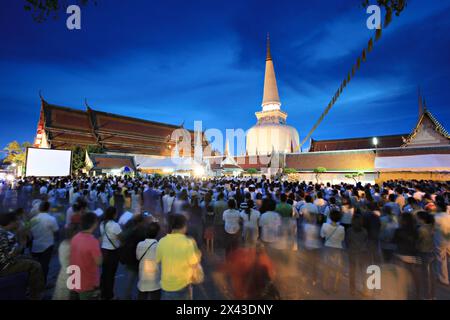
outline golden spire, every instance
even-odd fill
[[[266,51],[266,61],[268,60],[272,60],[270,49],[270,37],[269,33],[267,33],[266,48],[267,48]]]
[[[263,110],[275,109],[279,109],[281,105],[280,99],[278,93],[276,79],[273,62],[270,49],[270,38],[268,33],[267,38],[267,47],[266,62],[265,75],[263,97],[263,103],[262,101]],[[268,106],[265,108],[263,107]]]

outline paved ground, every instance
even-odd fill
[[[311,280],[310,271],[312,267],[310,263],[302,251],[293,252],[286,263],[276,263],[276,269],[277,275],[275,283],[279,290],[283,300],[298,300],[315,299],[324,300],[341,299],[345,300],[356,299],[375,299],[376,295],[364,297],[360,295],[352,296],[349,291],[348,280],[348,274],[345,269],[342,280],[341,278],[339,289],[337,293],[327,294],[322,290],[320,272],[317,285],[312,285]],[[225,299],[221,291],[217,286],[212,274],[216,269],[217,265],[223,260],[223,250],[212,254],[203,254],[203,265],[205,273],[205,280],[203,284],[194,287],[194,298],[200,300],[216,300]],[[116,277],[116,295],[117,299],[124,299],[125,288],[126,284],[126,269],[120,265]],[[55,283],[59,267],[57,256],[54,254],[50,265],[49,280],[50,285]],[[442,300],[450,300],[450,288],[442,285],[437,285],[436,290],[437,299]],[[46,299],[50,299],[53,291],[51,287],[47,290]]]
[[[369,296],[364,296],[360,295],[352,296],[349,291],[348,270],[347,265],[344,268],[338,292],[330,294],[322,290],[320,273],[319,271],[318,283],[313,285],[311,279],[311,272],[312,268],[321,268],[322,264],[312,266],[312,263],[301,248],[297,251],[291,251],[285,262],[274,261],[276,269],[276,275],[275,283],[280,292],[282,300],[295,300],[318,299],[322,300],[339,299],[347,300],[352,299],[376,299],[377,295],[375,292]],[[224,258],[224,250],[219,249],[213,254],[203,253],[202,263],[205,274],[205,281],[200,285],[194,287],[194,299],[203,300],[216,300],[225,299],[221,291],[214,280],[213,273]],[[60,268],[57,256],[56,249],[51,261],[48,279],[49,287],[46,293],[46,299],[51,299],[53,292],[53,286],[55,282]],[[124,266],[120,265],[116,277],[115,292],[117,299],[124,299],[126,282],[126,271]],[[438,300],[450,300],[450,287],[436,284],[436,296]],[[64,214],[55,214],[62,225]]]

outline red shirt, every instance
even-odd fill
[[[99,241],[91,234],[80,232],[74,236],[71,241],[70,264],[79,266],[81,272],[80,285],[80,289],[75,289],[76,292],[83,292],[92,290],[99,286],[100,276],[99,267],[96,262],[101,257],[101,253]]]
[[[218,269],[230,277],[231,285],[235,300],[236,299],[249,299],[256,297],[261,289],[265,287],[267,279],[258,271],[263,271],[264,275],[271,279],[273,279],[275,275],[274,267],[268,255],[264,252],[260,252],[257,256],[255,248],[239,248],[231,253],[224,264]]]

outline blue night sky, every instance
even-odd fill
[[[39,89],[49,103],[83,109],[85,97],[93,109],[174,124],[185,122],[185,127],[192,128],[194,120],[203,120],[203,129],[249,128],[257,122],[253,112],[261,110],[265,56],[265,38],[268,31],[271,35],[272,50],[282,107],[289,115],[287,122],[298,129],[301,138],[306,135],[325,107],[373,33],[366,28],[367,15],[359,0],[284,1],[248,0],[242,1],[158,0],[97,0],[99,5],[82,7],[82,29],[71,31],[66,28],[66,13],[61,11],[58,20],[51,19],[40,24],[33,21],[30,14],[23,9],[24,0],[4,1],[0,15],[0,74],[1,146],[12,140],[33,141],[40,108]],[[368,58],[327,117],[313,135],[314,139],[323,139],[409,133],[417,120],[417,85],[421,86],[429,108],[446,128],[450,129],[450,1],[409,0],[407,7],[400,17],[395,17]]]

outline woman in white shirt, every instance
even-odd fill
[[[115,207],[108,207],[103,215],[104,219],[100,225],[101,241],[101,249],[103,257],[102,269],[100,285],[102,294],[102,299],[106,300],[110,300],[114,298],[114,282],[119,262],[119,249],[121,245],[120,241],[121,227],[115,220],[117,217],[117,212]]]
[[[164,193],[165,193],[163,197],[162,196],[163,211],[165,215],[169,214],[172,210],[172,208],[175,198],[175,192],[167,188]]]
[[[223,212],[223,219],[225,223],[224,227],[225,229],[225,244],[226,242],[225,248],[226,256],[239,246],[239,241],[240,235],[239,237],[240,225],[240,214],[238,210],[236,210],[236,201],[233,199],[228,199],[228,209]]]
[[[160,275],[160,271],[158,263],[156,261],[156,252],[158,243],[156,239],[160,229],[160,226],[155,222],[151,222],[146,228],[145,233],[145,240],[138,243],[136,250],[136,258],[139,263],[139,277],[137,286],[138,288],[138,300],[160,300],[161,296]]]
[[[73,236],[79,231],[77,225],[72,224],[67,228],[65,230],[65,238],[59,246],[58,251],[58,259],[60,264],[60,268],[54,290],[52,300],[70,300],[70,291],[67,285],[67,280],[69,277],[67,270],[70,264],[70,242]]]
[[[260,212],[254,209],[254,204],[253,200],[249,199],[246,203],[241,204],[241,208],[245,209],[240,212],[241,219],[243,220],[243,232],[242,236],[245,243],[251,244],[255,244],[258,237],[258,225],[260,216]]]
[[[342,256],[343,245],[342,245],[345,238],[345,231],[344,227],[340,226],[339,222],[341,218],[341,213],[337,211],[330,211],[330,222],[323,224],[319,234],[325,241],[323,253],[324,266],[324,271],[322,285],[324,291],[329,292],[328,288],[330,277],[333,283],[333,292],[337,293],[343,265]]]

